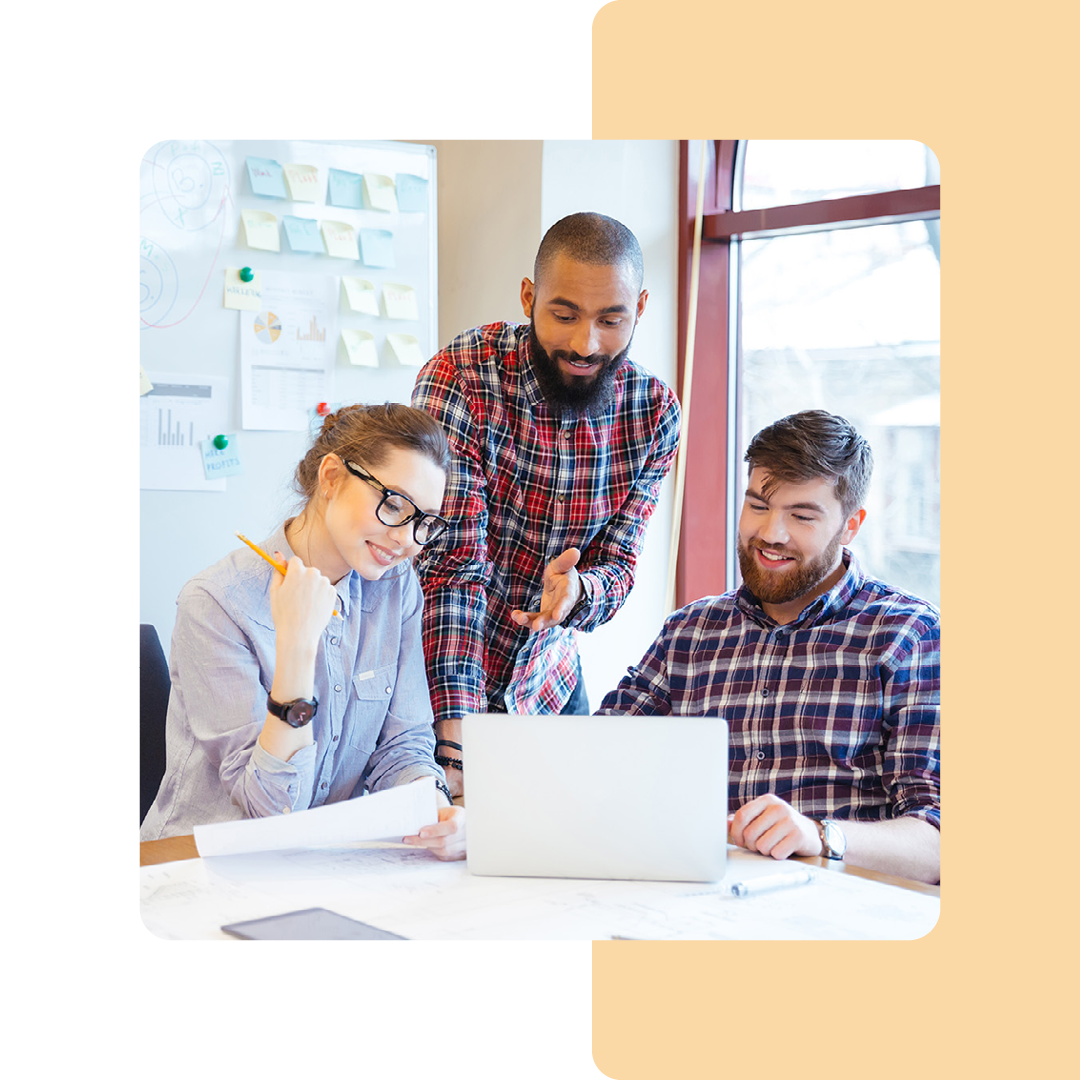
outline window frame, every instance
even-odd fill
[[[693,375],[692,411],[685,422],[685,472],[676,574],[676,606],[730,589],[735,583],[735,535],[741,447],[734,446],[738,431],[738,375],[741,362],[741,338],[739,322],[739,257],[741,240],[940,218],[940,184],[748,210],[739,209],[742,170],[747,140],[709,140],[706,144],[704,177],[700,175],[701,141],[679,141],[678,320],[677,389],[684,400],[686,348],[696,204],[699,185],[705,185]],[[720,302],[703,304],[700,299],[714,297]]]

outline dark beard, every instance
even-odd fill
[[[603,354],[595,354],[587,358],[566,350],[555,350],[554,358],[542,348],[536,336],[534,320],[530,319],[530,340],[533,368],[544,399],[557,419],[599,416],[606,412],[612,403],[615,391],[615,377],[628,355],[630,343],[614,357]],[[567,383],[558,365],[557,358],[574,361],[602,362],[603,366],[591,381],[580,376]]]
[[[837,534],[821,554],[808,562],[798,562],[791,572],[781,575],[782,580],[773,580],[756,564],[753,552],[744,546],[741,541],[736,545],[743,582],[760,602],[777,605],[786,604],[812,591],[833,571],[844,527]]]

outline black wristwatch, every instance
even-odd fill
[[[834,820],[826,818],[816,822],[822,846],[822,857],[834,860],[842,860],[846,851],[846,837],[838,823]]]
[[[306,726],[316,715],[318,706],[317,699],[297,699],[281,704],[275,702],[269,694],[267,700],[267,711],[294,728],[300,728]]]

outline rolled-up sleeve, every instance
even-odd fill
[[[173,640],[171,712],[175,710],[181,727],[185,727],[216,774],[229,799],[247,818],[306,808],[312,799],[315,757],[314,747],[305,747],[286,762],[266,752],[257,742],[266,719],[266,697],[274,668],[259,657],[260,650],[273,649],[273,630],[267,627],[267,642],[256,642],[250,635],[258,632],[253,626],[246,635],[225,609],[226,600],[194,581],[181,592]]]
[[[911,816],[922,818],[940,829],[940,638],[938,625],[935,621],[910,638],[898,641],[893,654],[884,659],[884,731],[886,739],[882,778],[894,817]]]

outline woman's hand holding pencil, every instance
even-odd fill
[[[237,532],[236,535],[240,540],[272,566],[282,575],[286,575],[289,566],[283,560],[273,557],[264,550],[241,533]],[[340,612],[335,608],[332,612],[333,616],[340,617]],[[304,566],[297,557],[296,561],[300,566]]]

